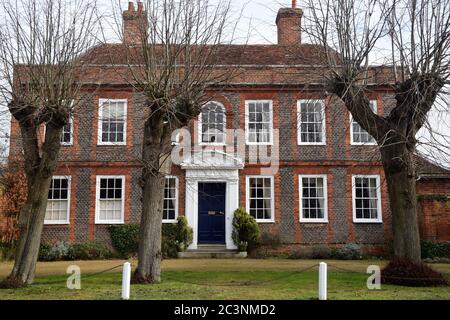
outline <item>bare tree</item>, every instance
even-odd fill
[[[414,262],[420,261],[420,239],[418,227],[416,189],[416,174],[413,158],[417,145],[417,133],[426,123],[430,110],[444,91],[444,85],[448,84],[450,72],[450,2],[445,0],[336,0],[308,0],[309,24],[305,28],[313,41],[320,44],[325,48],[329,70],[327,81],[327,88],[330,94],[335,94],[341,99],[356,121],[377,140],[386,177],[391,207],[394,256]],[[390,85],[395,97],[395,105],[386,116],[375,114],[371,109],[367,94],[375,84]],[[383,66],[373,67],[368,64],[375,54],[381,55]]]
[[[163,195],[166,175],[170,172],[171,165],[172,137],[173,132],[188,125],[191,120],[199,115],[202,106],[208,99],[206,93],[208,89],[224,82],[234,74],[232,68],[218,68],[220,61],[219,54],[222,44],[232,41],[237,21],[230,16],[231,1],[189,0],[172,1],[168,0],[151,0],[139,3],[137,11],[133,11],[135,4],[129,3],[129,9],[124,14],[123,42],[126,46],[129,73],[133,76],[130,83],[138,93],[142,93],[147,114],[143,130],[142,164],[143,168],[141,183],[142,191],[142,207],[138,261],[134,282],[153,283],[160,281],[161,267],[161,236],[163,212]]]
[[[2,2],[1,7],[2,23],[0,27],[0,72],[2,78],[0,85],[1,95],[20,128],[25,173],[27,180],[27,198],[19,216],[20,238],[18,242],[14,267],[9,277],[3,282],[3,286],[22,286],[33,282],[45,215],[49,187],[57,161],[63,127],[68,123],[70,114],[76,109],[78,94],[82,84],[76,79],[83,71],[83,62],[76,57],[94,44],[97,24],[96,1],[11,0]],[[45,133],[43,137],[40,133],[44,127]]]

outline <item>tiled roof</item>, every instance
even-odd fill
[[[320,46],[309,44],[302,44],[297,46],[259,45],[222,45],[216,51],[215,64],[226,65],[324,65],[325,63],[323,51]],[[115,44],[102,44],[94,47],[83,55],[82,59],[92,64],[136,64],[140,63],[142,58],[142,50],[140,46],[130,46],[120,43]],[[198,47],[202,50],[209,47]]]
[[[317,45],[307,44],[303,44],[296,46],[264,45],[223,45],[215,52],[211,65],[215,66],[215,74],[219,76],[228,73],[233,75],[226,82],[231,85],[255,85],[259,86],[323,84],[330,71],[327,65],[323,48]],[[119,43],[115,44],[102,44],[94,47],[79,58],[91,66],[80,76],[85,83],[121,84],[128,83],[132,77],[129,66],[138,67],[143,65],[142,50],[141,46],[132,46]],[[371,67],[368,76],[368,83],[376,85],[388,84],[393,83],[392,68],[384,67]],[[209,49],[205,47],[199,47],[199,50]]]
[[[422,176],[437,177],[446,177],[450,178],[450,170],[444,168],[439,165],[434,163],[429,160],[422,157],[423,156],[415,155],[414,157],[414,161],[416,165],[416,170],[418,174]]]

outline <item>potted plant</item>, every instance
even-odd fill
[[[256,221],[255,218],[248,214],[245,209],[239,208],[234,212],[232,237],[235,244],[238,248],[239,252],[247,254],[248,247],[255,245],[259,242],[260,238],[260,233],[259,226]]]

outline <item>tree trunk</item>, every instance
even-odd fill
[[[412,162],[412,153],[405,148],[396,147],[381,148],[382,160],[384,167],[388,189],[392,216],[393,250],[394,258],[405,259],[414,262],[421,262],[420,238],[417,213],[416,184],[416,178],[414,166]]]
[[[138,266],[134,276],[133,282],[138,283],[158,283],[161,279],[161,267],[162,253],[161,248],[162,232],[163,202],[166,170],[165,169],[164,160],[171,160],[164,156],[170,151],[166,150],[170,144],[170,134],[165,131],[163,121],[155,116],[149,118],[146,122],[144,128],[144,133],[142,159],[143,164],[142,179],[142,210],[140,228],[140,234],[138,254]]]
[[[35,178],[35,182],[28,190],[28,196],[19,218],[19,226],[20,236],[17,248],[14,266],[9,278],[15,280],[20,285],[30,284],[34,281],[35,268],[38,257],[47,203],[48,192],[50,185],[51,177],[40,177]]]
[[[137,268],[134,281],[138,283],[158,283],[161,279],[161,266],[162,254],[161,250],[162,230],[162,223],[163,201],[165,177],[157,173],[156,174],[146,178],[142,190],[142,210],[140,228],[140,235],[138,257],[138,268]]]
[[[62,128],[55,128],[48,125],[46,132],[46,139],[42,149],[42,156],[38,156],[38,148],[36,136],[37,129],[21,124],[22,143],[24,148],[25,168],[27,179],[27,199],[19,215],[19,241],[16,249],[15,260],[12,272],[5,281],[3,287],[21,287],[32,283],[34,279],[36,263],[38,258],[42,232],[47,204],[48,194],[50,184],[57,162],[57,158],[60,148],[60,137],[62,132]]]

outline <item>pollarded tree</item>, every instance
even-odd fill
[[[309,22],[305,29],[313,40],[326,48],[329,71],[327,82],[327,90],[341,99],[356,121],[377,141],[386,177],[392,215],[393,248],[395,257],[415,262],[420,262],[420,239],[418,227],[416,192],[416,175],[413,156],[416,151],[418,131],[426,125],[428,115],[449,82],[450,70],[450,2],[446,0],[313,0],[307,0]],[[387,116],[375,114],[370,107],[370,103],[366,95],[375,79],[379,82],[383,77],[390,84],[395,96],[395,105]],[[382,67],[376,68],[369,66],[369,59],[382,59]]]
[[[224,41],[232,41],[236,23],[239,19],[232,18],[230,14],[230,1],[190,0],[173,1],[169,0],[148,0],[143,3],[139,1],[137,11],[132,1],[124,15],[123,41],[126,46],[129,73],[133,76],[129,82],[145,99],[144,105],[147,113],[144,125],[142,157],[141,162],[143,169],[141,182],[142,192],[142,210],[140,228],[140,237],[138,257],[138,266],[134,278],[134,282],[153,283],[160,281],[161,267],[161,234],[163,210],[163,197],[165,178],[171,167],[172,133],[176,130],[187,126],[192,119],[198,116],[205,101],[208,88],[225,82],[235,72],[230,68],[221,69],[216,67],[221,63],[218,53]]]
[[[96,2],[91,1],[16,0],[12,1],[4,0],[0,5],[2,20],[0,27],[0,54],[1,96],[20,129],[25,174],[27,181],[27,198],[19,216],[20,237],[17,246],[14,267],[9,277],[4,281],[2,286],[22,286],[33,282],[45,215],[49,187],[57,161],[63,127],[68,123],[70,114],[74,112],[77,104],[77,97],[82,84],[77,81],[77,76],[83,72],[83,62],[76,58],[94,44],[97,25]],[[45,127],[45,135],[40,133]]]

